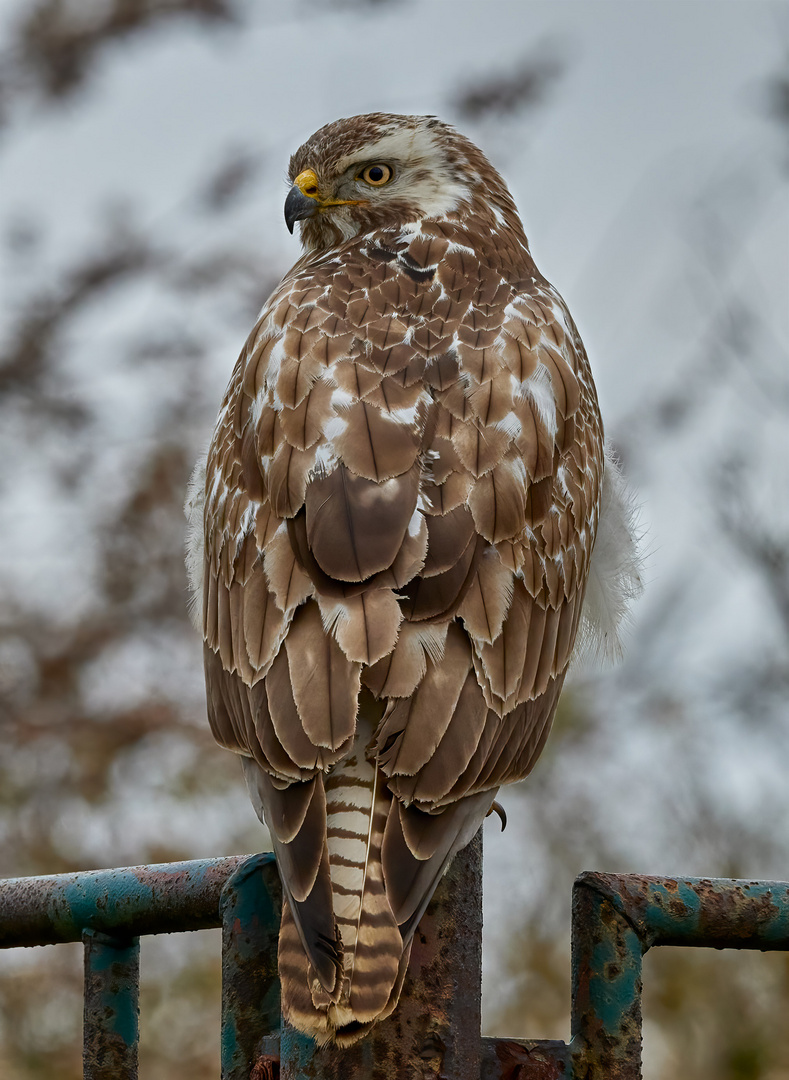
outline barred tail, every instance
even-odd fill
[[[349,755],[326,774],[317,773],[311,780],[287,784],[272,780],[249,758],[243,763],[253,800],[271,830],[285,895],[279,943],[279,964],[283,1014],[290,1024],[322,1043],[330,1041],[349,1046],[396,1008],[407,968],[413,932],[453,854],[473,837],[490,805],[493,792],[470,796],[433,815],[404,805],[391,792],[373,750],[373,733],[383,707],[362,691],[356,736]]]
[[[305,952],[291,906],[283,909],[279,957],[284,1013],[290,1023],[321,1041],[354,1042],[376,1020],[396,1006],[408,952],[386,895],[381,862],[381,848],[392,797],[374,760],[368,760],[366,753],[372,738],[372,723],[361,715],[351,755],[333,769],[323,781],[326,794],[326,841],[331,882],[332,912],[340,937],[342,971],[336,993],[328,991],[318,978]]]

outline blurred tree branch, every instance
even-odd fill
[[[462,119],[470,121],[491,120],[533,108],[543,104],[554,83],[565,73],[566,62],[555,43],[543,41],[508,72],[498,73],[470,80],[470,84],[456,91],[452,103],[454,108]]]
[[[212,25],[236,22],[238,15],[235,0],[97,0],[88,4],[80,0],[34,0],[17,23],[0,62],[0,99],[5,120],[19,99],[26,96],[52,103],[61,104],[85,86],[99,58],[112,46],[135,35],[156,31],[165,24],[181,20],[192,20]]]

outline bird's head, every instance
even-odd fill
[[[494,203],[505,213],[515,215],[515,208],[502,180],[478,148],[451,127],[434,117],[375,113],[338,120],[318,130],[291,158],[288,176],[292,185],[285,203],[285,217],[289,230],[300,220],[302,243],[310,250],[325,249],[373,229],[391,227],[426,217],[437,218],[468,213]]]

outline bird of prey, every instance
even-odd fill
[[[605,447],[597,397],[584,347],[564,301],[535,267],[514,202],[501,176],[473,143],[436,117],[375,114],[338,120],[318,130],[291,158],[284,218],[290,230],[299,221],[304,253],[269,297],[232,373],[205,461],[195,471],[186,509],[192,523],[188,559],[204,646],[209,721],[217,742],[240,756],[253,806],[270,831],[285,893],[279,950],[283,1011],[289,1022],[322,1042],[352,1043],[396,1007],[415,929],[449,861],[477,832],[500,786],[527,776],[545,744],[576,640],[587,635],[611,643],[638,580],[631,505],[618,467]]]

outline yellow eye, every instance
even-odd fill
[[[394,176],[393,170],[389,165],[383,164],[375,164],[365,167],[359,177],[372,186],[382,186],[389,182]]]

